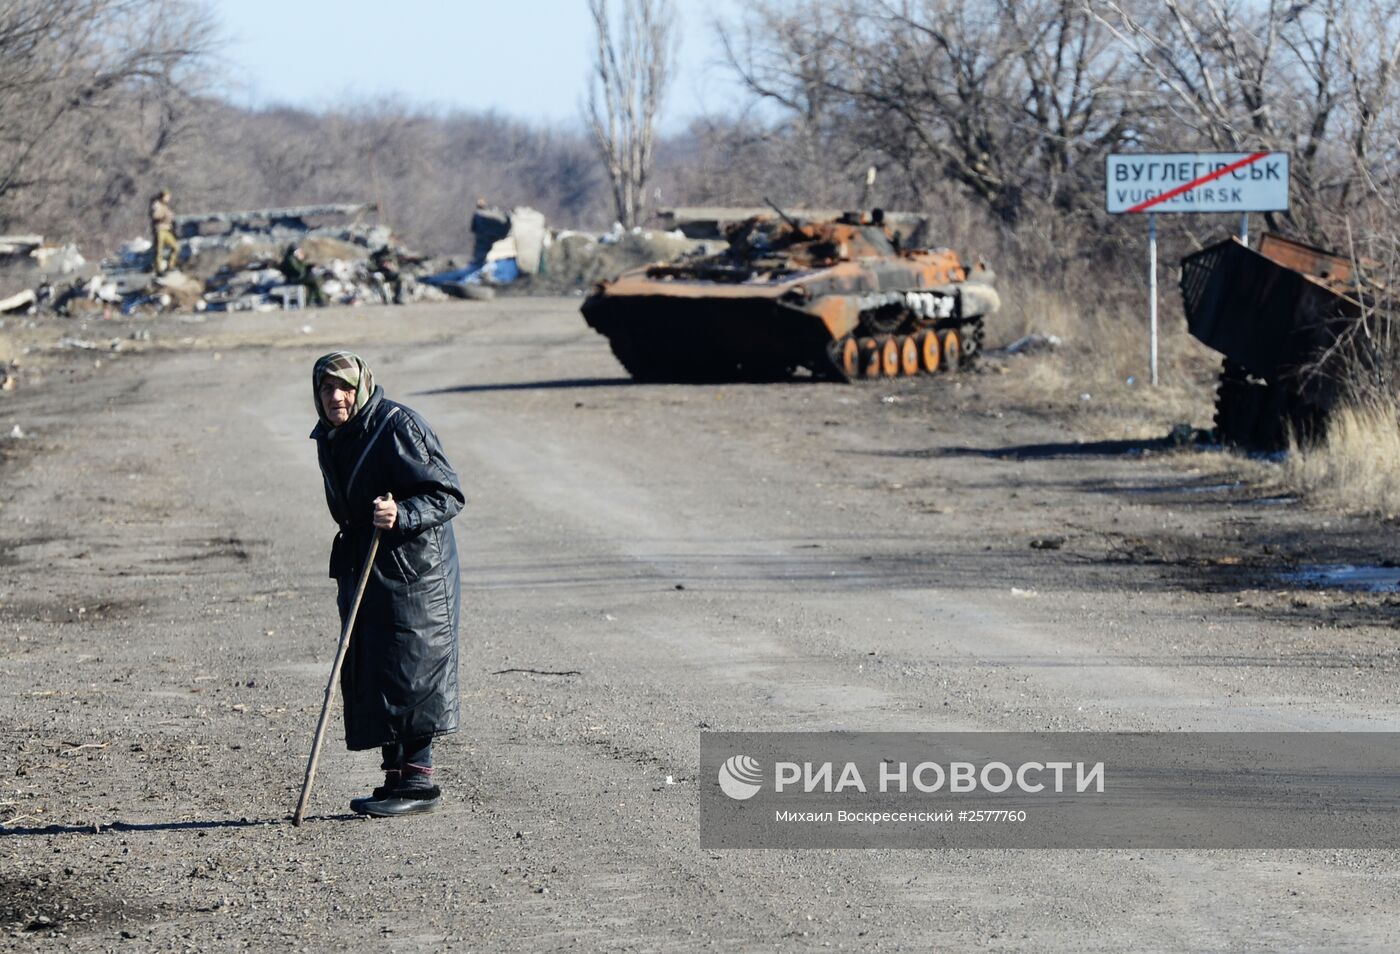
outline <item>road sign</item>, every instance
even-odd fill
[[[1147,214],[1148,219],[1150,364],[1152,386],[1158,383],[1157,258],[1156,213],[1241,213],[1240,241],[1248,243],[1248,212],[1287,211],[1289,191],[1289,157],[1287,153],[1256,152],[1252,153],[1110,154],[1106,162],[1106,211],[1115,214]]]
[[[1112,213],[1205,213],[1283,211],[1288,209],[1289,179],[1289,157],[1287,153],[1114,154],[1107,157],[1107,212]]]

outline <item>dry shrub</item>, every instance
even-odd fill
[[[1309,370],[1323,379],[1324,393],[1336,395],[1336,403],[1328,413],[1323,433],[1319,438],[1306,440],[1290,435],[1289,452],[1281,477],[1294,489],[1326,505],[1348,512],[1393,517],[1400,513],[1400,321],[1400,303],[1393,294],[1400,276],[1400,246],[1395,237],[1395,223],[1400,220],[1400,202],[1394,194],[1377,192],[1375,204],[1360,218],[1349,250],[1356,274],[1364,276],[1355,297],[1362,303],[1360,318],[1344,331],[1326,353],[1320,354]]]
[[[1101,223],[1082,212],[1073,214],[1032,202],[1018,225],[1011,229],[957,190],[947,189],[923,210],[930,221],[930,244],[951,246],[969,263],[983,258],[994,270],[1003,308],[987,321],[987,347],[1003,346],[1031,333],[1056,336],[1062,345],[1053,353],[1011,360],[1004,393],[1027,409],[1072,414],[1077,431],[1087,438],[1133,439],[1162,437],[1177,423],[1210,428],[1220,356],[1189,336],[1177,286],[1179,254],[1196,246],[1178,231],[1181,223],[1164,223],[1158,278],[1158,388],[1150,385],[1149,306],[1143,221]]]
[[[1294,488],[1323,503],[1351,512],[1392,516],[1400,513],[1400,413],[1393,402],[1371,401],[1340,407],[1330,416],[1325,439],[1307,446],[1292,440],[1284,470],[1285,480]]]
[[[1150,386],[1150,350],[1145,294],[1136,304],[1126,297],[1113,302],[1103,289],[1074,291],[1047,289],[1032,277],[999,281],[1004,311],[989,321],[989,345],[1005,344],[1030,332],[1056,336],[1063,342],[1056,352],[1011,360],[1007,395],[1027,406],[1052,411],[1073,410],[1077,428],[1085,437],[1127,439],[1161,438],[1176,424],[1210,427],[1219,356],[1188,336],[1179,307],[1173,310],[1168,299],[1159,304],[1159,386]]]

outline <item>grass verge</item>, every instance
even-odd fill
[[[1400,409],[1390,403],[1370,401],[1340,408],[1331,415],[1325,440],[1309,446],[1291,442],[1290,451],[1284,464],[1284,479],[1289,485],[1319,502],[1352,513],[1380,515],[1392,520],[1400,511]]]

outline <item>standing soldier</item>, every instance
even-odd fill
[[[175,216],[171,204],[171,192],[163,188],[150,202],[149,214],[152,233],[153,255],[153,271],[159,276],[177,263],[179,254],[179,245],[174,233]],[[166,250],[170,253],[169,262],[163,260]]]

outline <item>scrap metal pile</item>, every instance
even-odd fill
[[[174,269],[158,277],[151,270],[151,243],[143,238],[126,243],[114,258],[103,262],[100,272],[53,293],[53,308],[63,314],[82,314],[116,307],[125,315],[158,313],[166,310],[231,311],[273,310],[306,298],[295,290],[300,281],[280,266],[289,249],[300,248],[310,277],[328,302],[347,304],[390,301],[392,276],[377,268],[374,253],[390,247],[398,262],[417,262],[417,257],[393,247],[389,228],[363,221],[372,206],[347,204],[280,208],[180,216],[174,221],[179,247]],[[415,298],[424,293],[415,287],[408,293]]]
[[[669,261],[713,249],[713,243],[688,239],[678,233],[615,229],[602,235],[548,229],[542,214],[527,207],[479,210],[471,222],[475,248],[457,258],[429,258],[403,249],[386,226],[364,221],[374,206],[348,204],[293,207],[177,216],[173,225],[179,249],[171,269],[157,276],[151,240],[133,239],[100,264],[88,264],[73,245],[47,245],[41,236],[0,236],[0,314],[56,314],[69,317],[140,316],[168,312],[266,311],[308,305],[315,296],[339,305],[491,298],[499,289],[518,294],[577,294],[597,280],[646,262]],[[310,281],[292,276],[283,264],[289,250],[300,248]],[[313,281],[319,296],[307,294]]]
[[[28,283],[30,287],[0,301],[0,312],[53,313],[73,317],[101,315],[148,315],[169,311],[241,311],[272,310],[306,298],[294,288],[300,283],[279,266],[290,249],[301,248],[309,278],[328,302],[348,304],[389,300],[399,286],[383,266],[386,260],[409,273],[400,298],[444,297],[441,292],[411,283],[412,271],[425,260],[394,246],[388,228],[366,223],[362,219],[371,205],[322,205],[182,216],[174,222],[179,247],[172,267],[161,275],[154,272],[152,243],[145,238],[129,241],[112,257],[95,266],[87,263],[73,246],[48,246],[38,237],[14,237],[0,243],[0,262],[7,287]]]
[[[55,245],[46,243],[42,235],[0,235],[0,274],[4,279],[4,285],[0,287],[0,314],[19,312],[33,312],[40,304],[40,292],[49,281],[49,276],[71,276],[88,265],[75,245]]]

